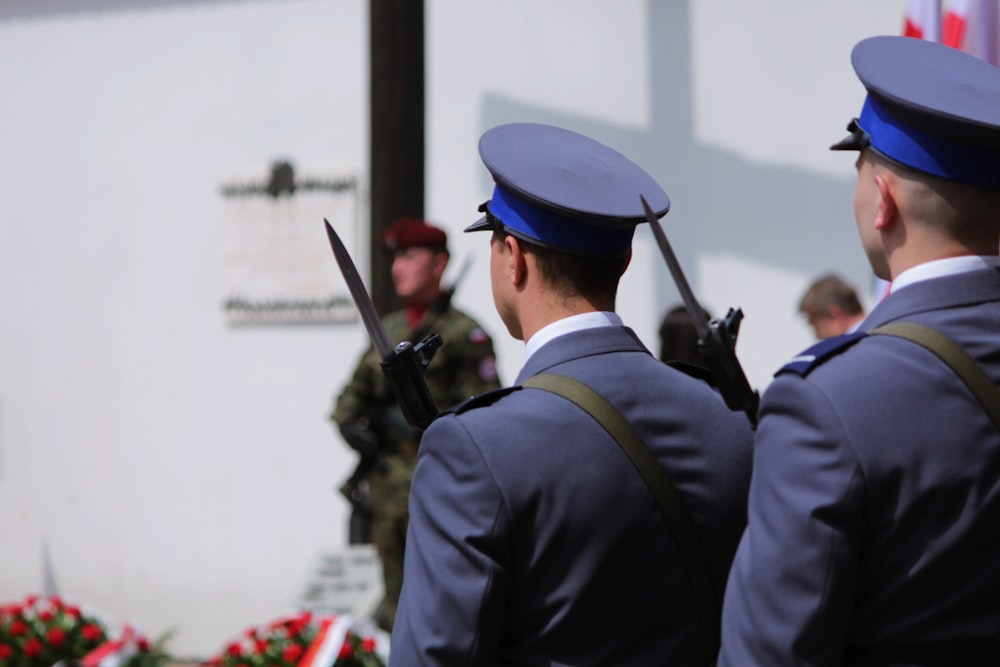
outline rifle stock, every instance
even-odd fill
[[[759,393],[750,387],[749,383],[736,355],[735,345],[740,323],[743,317],[742,310],[730,308],[725,318],[710,320],[709,325],[709,335],[699,340],[699,345],[711,373],[727,406],[734,411],[744,411],[752,427],[756,428],[759,403]]]

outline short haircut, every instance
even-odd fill
[[[993,190],[943,178],[923,172],[885,157],[873,151],[872,157],[876,164],[881,164],[894,171],[901,180],[907,184],[908,210],[915,220],[930,228],[936,228],[949,238],[974,250],[986,251],[996,245],[1000,215],[1000,190]]]
[[[566,297],[578,295],[591,300],[603,301],[614,303],[617,293],[618,283],[628,264],[629,256],[611,257],[589,257],[562,252],[540,246],[520,238],[518,238],[525,252],[533,255],[543,278],[556,292]],[[502,242],[507,233],[497,229],[498,239]]]
[[[698,344],[699,336],[694,323],[686,307],[681,304],[668,310],[661,321],[659,329],[660,347],[659,357],[663,362],[678,361],[698,365],[706,365],[701,350]],[[702,308],[701,312],[703,321],[711,320],[710,314]]]
[[[863,314],[863,309],[856,292],[851,285],[835,274],[827,274],[814,281],[809,287],[802,298],[799,305],[799,311],[811,317],[825,313],[832,306],[836,306],[849,315],[858,315]]]

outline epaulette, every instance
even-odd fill
[[[788,372],[795,373],[803,377],[825,361],[842,352],[867,335],[865,332],[857,331],[852,333],[821,340],[792,359],[776,372],[775,376]]]
[[[462,402],[443,412],[442,414],[459,414],[475,408],[489,406],[504,396],[522,388],[518,385],[514,385],[488,391],[469,398]]]

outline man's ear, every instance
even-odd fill
[[[444,252],[439,252],[434,255],[433,273],[438,280],[441,280],[447,267],[449,260],[449,255]]]
[[[527,278],[528,272],[527,254],[520,239],[511,235],[506,235],[503,240],[507,264],[505,268],[505,275],[514,287],[520,289],[524,284]]]
[[[885,231],[894,223],[898,215],[898,208],[895,198],[895,193],[899,183],[895,176],[889,172],[883,171],[875,175],[875,183],[880,195],[874,220],[875,229]]]

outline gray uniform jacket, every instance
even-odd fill
[[[1000,638],[1000,434],[963,382],[935,355],[911,342],[887,336],[867,336],[801,374],[780,372],[763,397],[754,450],[754,472],[749,501],[749,524],[732,569],[724,603],[721,666],[740,667],[759,665],[851,665],[851,652],[879,647]],[[900,289],[878,305],[860,327],[865,331],[895,320],[919,323],[941,331],[963,347],[995,382],[1000,385],[1000,270],[983,270],[918,282]]]
[[[563,398],[536,388],[493,392],[435,420],[423,436],[412,487],[403,590],[391,644],[391,667],[418,665],[689,665],[697,648],[693,594],[655,500],[625,453],[585,412]],[[744,524],[752,435],[744,414],[731,412],[709,386],[659,362],[626,327],[604,327],[566,334],[549,342],[530,357],[517,382],[544,371],[564,374],[584,382],[604,396],[630,421],[670,474],[698,528],[720,591]]]

